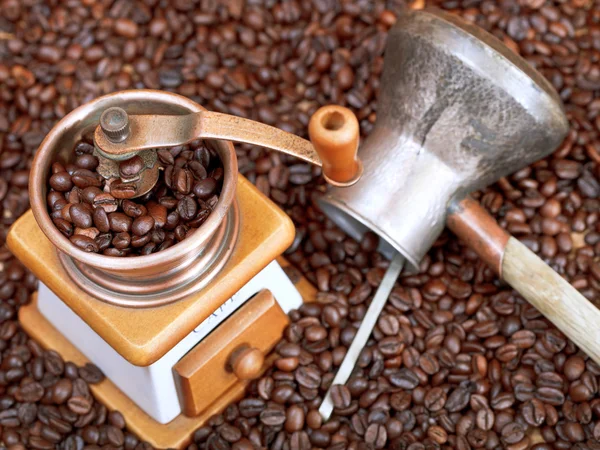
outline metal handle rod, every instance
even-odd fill
[[[251,120],[231,115],[209,111],[203,111],[200,115],[200,131],[198,137],[204,139],[222,139],[242,143],[252,144],[285,153],[317,166],[321,166],[321,161],[311,142],[275,127]]]
[[[339,384],[345,384],[350,376],[361,352],[369,338],[379,316],[393,288],[398,277],[402,271],[406,259],[398,252],[391,261],[389,266],[378,288],[352,343],[349,348],[339,369],[332,383],[332,387]],[[331,386],[318,410],[324,421],[328,420],[334,408],[331,396]]]
[[[131,157],[136,152],[185,144],[195,139],[219,139],[242,143],[253,144],[288,154],[315,165],[321,166],[321,160],[310,142],[295,135],[271,126],[247,119],[231,115],[208,111],[204,111],[182,115],[128,115],[119,107],[110,109],[123,111],[119,119],[128,126],[126,128],[121,122],[119,129],[125,133],[116,135],[111,139],[107,133],[107,124],[100,123],[95,132],[95,145],[106,158],[117,160]]]

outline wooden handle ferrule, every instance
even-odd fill
[[[505,230],[501,228],[492,216],[490,216],[480,204],[471,198],[466,198],[451,207],[447,219],[447,226],[473,250],[474,250],[481,259],[490,266],[502,277],[502,265],[505,249],[510,236]]]
[[[510,285],[559,329],[592,358],[596,363],[600,363],[600,330],[597,325],[600,321],[600,310],[589,301],[571,285],[524,245],[504,231],[490,215],[474,200],[467,198],[451,207],[446,224],[456,235],[464,241]]]

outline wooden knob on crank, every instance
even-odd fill
[[[357,181],[362,173],[362,165],[357,156],[359,137],[359,125],[356,116],[347,108],[335,105],[323,106],[315,112],[311,118],[308,127],[309,137],[322,162],[323,174],[328,182],[336,186],[348,186],[353,184]]]
[[[243,380],[252,380],[257,378],[261,375],[261,370],[264,364],[265,360],[264,354],[258,349],[245,346],[234,351],[229,360],[230,367],[238,379]]]

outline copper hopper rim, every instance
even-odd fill
[[[160,103],[165,105],[165,114],[181,114],[206,110],[202,106],[187,98],[177,94],[162,91],[139,89],[119,92],[99,97],[73,110],[59,121],[50,131],[40,145],[32,164],[29,186],[31,206],[35,218],[41,230],[59,251],[84,264],[101,270],[118,271],[133,273],[138,269],[156,270],[165,265],[176,263],[182,257],[182,252],[187,255],[195,251],[200,251],[202,247],[215,233],[227,215],[235,197],[238,170],[237,159],[233,145],[228,141],[221,141],[214,147],[222,161],[224,170],[223,187],[217,204],[207,220],[188,238],[162,251],[153,254],[130,257],[115,257],[86,252],[79,249],[56,228],[49,215],[46,200],[48,189],[47,183],[53,163],[61,151],[66,152],[60,146],[62,140],[70,138],[72,142],[81,137],[81,128],[86,127],[91,117],[100,115],[102,111],[117,104],[126,108],[130,105],[135,105],[139,109]]]

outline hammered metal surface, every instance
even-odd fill
[[[459,18],[448,21],[445,13],[412,11],[400,17],[389,33],[375,128],[358,153],[364,165],[363,178],[351,188],[331,190],[323,204],[325,212],[354,235],[371,229],[385,239],[387,244],[404,254],[414,269],[443,229],[449,204],[551,153],[561,142],[568,130],[568,123],[558,96],[544,80],[494,37],[475,27],[463,25]]]

